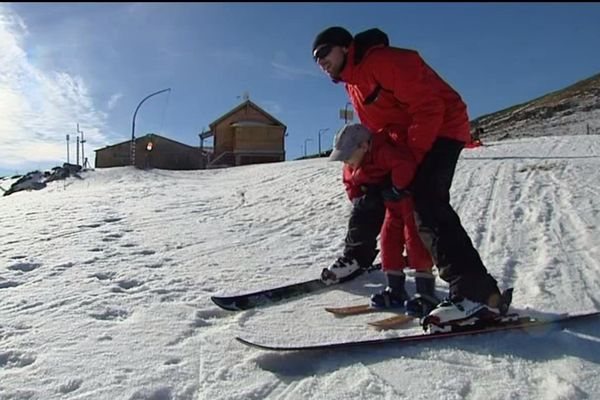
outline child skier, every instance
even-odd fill
[[[333,161],[343,161],[343,181],[349,198],[353,203],[353,208],[348,225],[348,230],[345,242],[344,256],[339,258],[332,266],[323,270],[322,277],[324,281],[337,281],[354,275],[373,261],[376,244],[362,239],[378,236],[371,233],[380,231],[382,267],[388,284],[383,291],[372,296],[371,301],[373,307],[403,307],[409,298],[405,288],[405,259],[403,255],[404,246],[406,246],[408,262],[416,271],[415,277],[417,297],[407,303],[407,308],[420,315],[425,314],[439,302],[434,294],[435,278],[431,272],[432,259],[419,237],[413,215],[413,200],[406,188],[413,178],[416,168],[414,157],[406,147],[396,146],[389,141],[395,140],[387,134],[372,135],[368,129],[360,124],[351,124],[343,127],[335,136],[334,147],[329,159]],[[385,207],[385,216],[378,215],[381,207],[373,206],[378,202],[383,202]]]

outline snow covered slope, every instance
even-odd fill
[[[309,343],[400,335],[417,332],[417,326],[379,333],[365,323],[388,314],[336,318],[323,311],[324,306],[361,303],[383,284],[382,276],[376,272],[342,288],[261,309],[232,313],[218,309],[209,300],[210,295],[242,292],[313,278],[340,253],[350,207],[341,184],[340,164],[320,159],[214,170],[182,172],[117,168],[84,173],[84,179],[53,182],[40,192],[21,192],[0,199],[0,399],[361,399],[600,399],[600,320],[580,324],[567,331],[492,334],[408,347],[402,346],[343,352],[273,354],[246,348],[232,339],[236,334],[277,343],[296,342]],[[514,309],[541,315],[569,311],[600,310],[600,173],[600,135],[510,139],[461,153],[452,192],[453,202],[487,266],[503,287],[514,286]],[[448,285],[438,280],[437,291],[442,296]]]

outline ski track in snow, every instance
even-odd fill
[[[97,170],[67,184],[54,182],[39,192],[21,192],[0,199],[0,399],[306,399],[368,398],[373,399],[591,399],[600,397],[600,341],[597,320],[574,326],[568,330],[497,334],[418,345],[310,353],[270,353],[247,348],[232,339],[238,335],[276,344],[311,343],[394,336],[420,332],[416,323],[394,331],[377,332],[365,322],[393,315],[389,312],[336,319],[322,307],[363,303],[385,284],[381,272],[370,273],[340,288],[263,308],[235,313],[221,310],[210,302],[210,295],[251,291],[312,278],[340,254],[350,208],[341,183],[341,165],[321,159],[202,171],[141,171],[128,168]],[[501,141],[462,153],[453,182],[452,201],[486,266],[502,288],[514,287],[514,309],[541,316],[571,311],[600,309],[600,257],[598,227],[600,215],[600,136],[565,136]],[[447,284],[438,279],[436,291],[443,298]],[[406,289],[414,291],[411,277]]]

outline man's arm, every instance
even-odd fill
[[[390,172],[388,184],[383,188],[382,193],[384,200],[389,201],[399,201],[411,194],[407,189],[409,185],[412,181],[416,172],[417,163],[412,155],[410,150],[405,147],[400,147],[388,145],[383,147],[381,155],[388,171]]]
[[[425,153],[430,150],[442,124],[445,110],[444,102],[428,82],[426,78],[426,66],[418,53],[410,51],[401,52],[389,51],[374,52],[369,58],[369,62],[374,78],[381,86],[385,90],[391,91],[396,99],[407,106],[407,111],[411,117],[411,123],[408,129],[407,138],[407,144],[419,163]]]

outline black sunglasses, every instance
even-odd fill
[[[316,62],[320,59],[327,57],[332,50],[334,46],[329,44],[323,46],[316,51],[313,56],[315,62]]]

